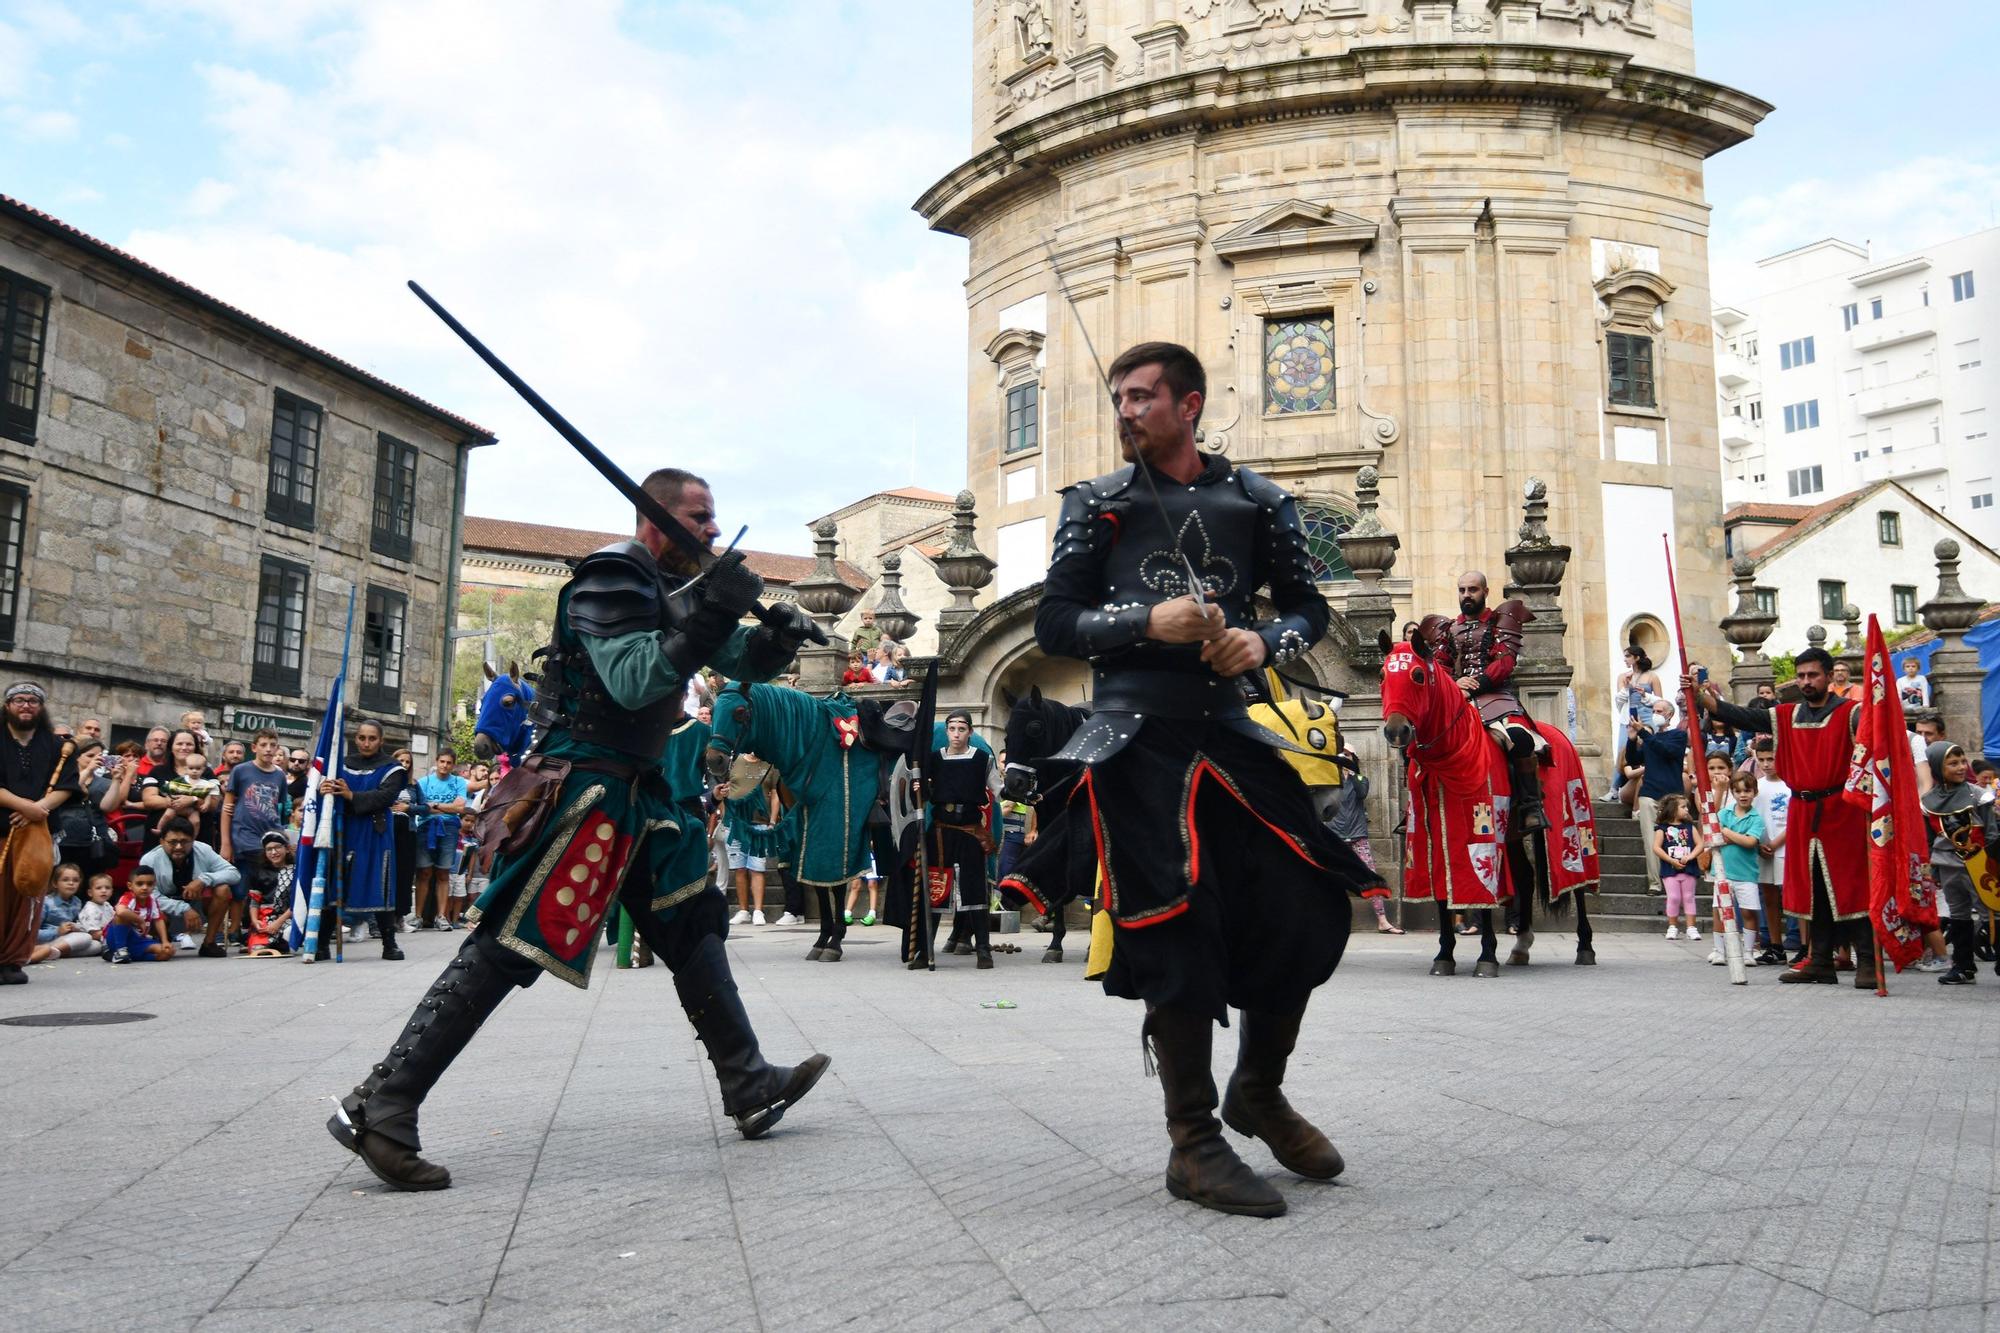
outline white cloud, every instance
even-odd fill
[[[18,107],[8,109],[6,120],[13,134],[25,142],[65,142],[75,138],[80,126],[75,114],[58,110],[31,111]]]
[[[553,6],[527,0],[364,3],[321,26],[323,7],[294,2],[278,17],[313,48],[319,77],[307,87],[222,62],[200,68],[221,157],[187,198],[186,213],[126,237],[135,253],[285,328],[500,431],[504,444],[477,457],[469,504],[473,512],[580,526],[618,527],[626,517],[614,495],[401,287],[416,276],[601,445],[636,472],[675,461],[715,480],[727,520],[753,523],[753,546],[804,550],[803,521],[877,487],[917,482],[956,490],[963,472],[963,245],[925,232],[908,203],[965,154],[964,132],[884,95],[873,108],[804,91],[818,70],[788,67],[752,30],[713,13],[699,40],[746,47],[693,56],[636,41],[609,0]],[[800,56],[853,47],[836,7],[794,0],[782,23]],[[256,34],[255,4],[202,0],[191,7]],[[925,437],[916,477],[909,466],[913,422]]]
[[[1829,236],[1868,246],[1879,261],[2000,223],[2000,161],[1927,156],[1845,178],[1812,177],[1720,206],[1712,229],[1711,262],[1716,300],[1725,303],[1762,292],[1765,277],[1754,267],[1759,260]]]

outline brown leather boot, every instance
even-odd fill
[[[1874,991],[1878,986],[1877,956],[1872,946],[1864,947],[1858,945],[1855,950],[1856,968],[1854,985],[1857,990]]]
[[[1264,1140],[1282,1167],[1311,1180],[1332,1180],[1344,1169],[1344,1159],[1323,1133],[1296,1112],[1280,1090],[1289,1057],[1295,1047],[1305,1009],[1303,1005],[1289,1014],[1275,1015],[1242,1011],[1239,1027],[1239,1056],[1221,1106],[1222,1121],[1239,1134]]]
[[[1838,984],[1838,974],[1831,956],[1809,955],[1805,962],[1783,972],[1779,978],[1780,984]]]
[[[1145,1027],[1162,1085],[1170,1140],[1173,1145],[1166,1172],[1168,1193],[1220,1212],[1257,1217],[1282,1216],[1288,1207],[1282,1195],[1248,1168],[1227,1144],[1214,1114],[1218,1100],[1211,1070],[1213,1021],[1205,1015],[1162,1006],[1150,1008]]]

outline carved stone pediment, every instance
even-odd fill
[[[1038,331],[1018,328],[1007,328],[1002,330],[985,346],[985,355],[997,365],[1005,369],[1033,363],[1041,354],[1045,341],[1045,335]]]
[[[1280,204],[1216,238],[1211,245],[1216,254],[1233,263],[1247,257],[1299,250],[1346,246],[1358,249],[1371,247],[1378,237],[1378,225],[1364,218],[1334,207],[1293,199]]]

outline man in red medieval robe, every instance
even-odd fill
[[[1843,798],[1860,712],[1858,704],[1831,693],[1833,658],[1824,649],[1809,648],[1796,658],[1796,678],[1801,698],[1768,711],[1740,707],[1722,700],[1713,685],[1702,686],[1698,693],[1702,710],[1740,729],[1776,737],[1776,776],[1793,790],[1787,818],[1783,908],[1787,916],[1811,921],[1810,950],[1806,963],[1779,976],[1782,983],[1837,983],[1834,951],[1839,944],[1850,944],[1856,960],[1856,989],[1875,990],[1877,962],[1869,913],[1869,812]],[[1683,678],[1684,689],[1696,688],[1690,679]]]

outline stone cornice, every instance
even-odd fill
[[[1707,156],[1746,140],[1773,107],[1755,97],[1699,78],[1636,64],[1626,54],[1537,45],[1451,44],[1381,47],[1241,69],[1211,68],[1136,83],[1057,109],[1003,131],[997,145],[962,164],[931,187],[913,206],[933,229],[962,235],[992,208],[1069,162],[1158,137],[1263,122],[1396,105],[1510,101],[1548,105],[1576,113],[1602,115],[1681,139]]]

